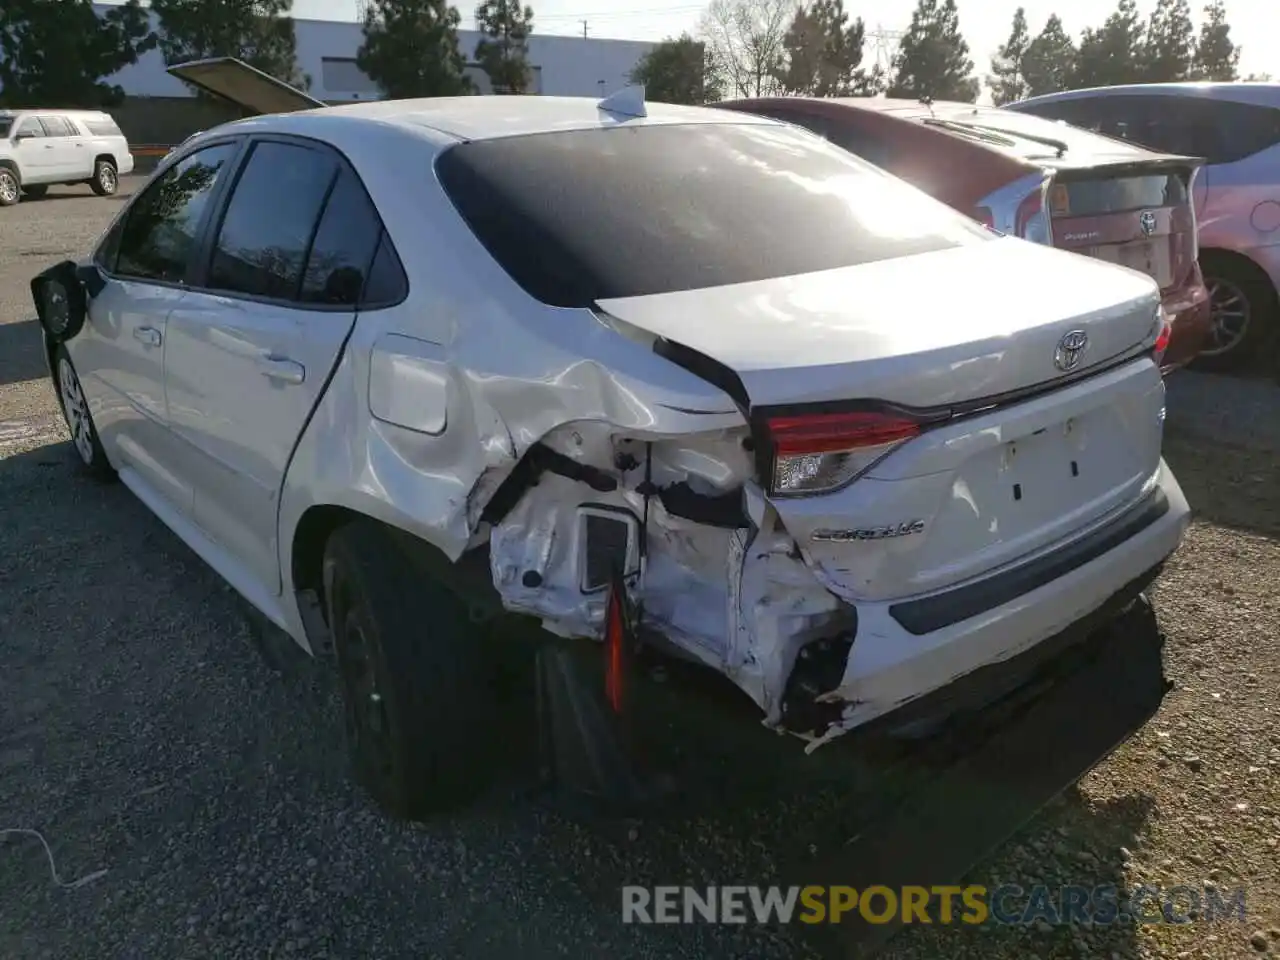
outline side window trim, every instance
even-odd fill
[[[189,157],[206,149],[225,144],[233,144],[237,148],[228,161],[229,175],[218,177],[208,203],[196,230],[193,256],[182,280],[175,281],[140,277],[118,273],[117,265],[120,244],[116,243],[109,269],[103,264],[98,265],[108,278],[169,288],[190,289],[192,273],[209,227],[211,214],[221,203],[231,174],[238,174],[245,155],[245,138],[241,135],[229,135],[201,142],[198,146],[171,157],[157,170],[142,191],[135,195],[99,245],[99,249],[105,249],[109,235],[119,229],[122,233],[138,203],[169,170]]]
[[[408,295],[407,277],[403,285],[405,295],[393,303],[377,302],[366,307],[362,300],[358,305],[302,302],[299,298],[308,262],[329,202],[344,171],[352,176],[362,191],[378,221],[379,234],[365,279],[366,286],[382,242],[386,243],[403,273],[402,261],[361,176],[341,150],[326,142],[305,136],[276,133],[261,133],[244,136],[240,153],[235,157],[233,174],[220,184],[203,225],[185,284],[188,289],[227,299],[263,304],[312,313],[353,312],[368,309],[384,309],[402,302]],[[304,268],[293,299],[272,298],[209,287],[207,282],[215,247],[234,189],[252,156],[254,146],[266,141],[303,147],[330,155],[336,161],[338,169],[328,186],[309,237],[303,262]]]

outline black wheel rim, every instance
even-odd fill
[[[344,716],[347,734],[351,742],[356,761],[364,776],[378,782],[389,783],[394,777],[391,725],[384,693],[376,645],[364,623],[364,618],[358,605],[351,602],[345,590],[340,588],[334,607],[339,633],[337,646],[344,691]]]

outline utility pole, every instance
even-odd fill
[[[584,19],[585,20],[580,21],[582,25],[582,35],[585,40],[588,36],[588,21]]]

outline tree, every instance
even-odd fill
[[[458,46],[459,11],[444,0],[372,0],[366,11],[363,29],[364,39],[357,53],[357,67],[380,87],[386,96],[392,99],[473,94],[476,88],[465,74],[466,60]]]
[[[1119,0],[1118,6],[1099,29],[1085,29],[1077,53],[1075,74],[1071,83],[1074,88],[1081,88],[1122,84],[1141,80],[1145,48],[1143,26],[1140,22],[1135,0]]]
[[[675,39],[669,38],[658,44],[642,57],[630,74],[630,83],[645,85],[646,99],[658,102],[698,105],[720,100],[721,93],[704,44],[686,33]]]
[[[1231,81],[1237,79],[1240,51],[1231,38],[1223,0],[1214,0],[1204,8],[1204,16],[1195,48],[1193,66],[1193,78],[1198,80],[1217,81]]]
[[[1049,17],[1043,29],[1029,44],[1023,62],[1023,71],[1025,82],[1025,95],[1029,97],[1069,89],[1075,76],[1077,54],[1076,47],[1064,28],[1061,19],[1055,14]]]
[[[532,30],[533,10],[528,6],[521,7],[519,0],[483,0],[476,12],[476,23],[482,35],[476,46],[475,58],[488,76],[495,94],[524,94],[529,87],[530,69],[527,59],[528,51],[528,38]]]
[[[150,6],[160,22],[160,48],[167,64],[221,56],[237,57],[273,77],[304,89],[311,83],[297,64],[294,22],[290,14],[293,0],[151,0]]]
[[[783,44],[789,16],[794,7],[794,0],[712,0],[702,17],[699,32],[714,66],[715,75],[721,78],[728,93],[743,97],[757,97],[775,93],[778,87],[777,75],[783,64],[785,50]]]
[[[1243,78],[1246,82],[1272,82],[1273,78],[1270,73],[1262,72],[1260,73],[1251,73]]]
[[[956,0],[918,0],[910,25],[902,39],[894,59],[894,75],[888,90],[889,97],[975,102],[980,91],[979,80],[972,75],[974,64],[969,55],[969,48],[960,31]]]
[[[89,0],[4,0],[0,5],[0,104],[12,106],[51,106],[93,108],[115,105],[125,96],[120,86],[103,83],[103,79],[136,62],[140,55],[155,47],[157,38],[150,29],[146,11],[134,0],[111,8],[99,17]]]
[[[1192,75],[1195,49],[1195,38],[1188,0],[1158,0],[1146,27],[1141,68],[1141,79],[1146,82],[1175,82],[1188,79]]]
[[[987,78],[987,86],[991,92],[994,104],[998,106],[1022,99],[1028,94],[1023,63],[1031,41],[1024,7],[1018,7],[1014,14],[1011,32],[1008,38],[991,60],[991,74]]]
[[[851,23],[841,0],[814,0],[809,6],[799,6],[783,39],[785,65],[776,75],[781,89],[785,93],[822,97],[862,95],[876,92],[874,75],[861,68],[865,36],[865,23],[859,17]]]

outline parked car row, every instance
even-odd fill
[[[1162,151],[1204,158],[1206,164],[1195,182],[1194,200],[1199,229],[1200,260],[1212,303],[1213,323],[1199,366],[1232,370],[1274,350],[1280,337],[1280,150],[1280,84],[1247,82],[1128,85],[1047,95],[1012,104],[1008,109],[1063,122]]]
[[[1140,270],[1159,283],[1164,308],[1172,323],[1173,337],[1165,362],[1168,370],[1194,359],[1210,327],[1209,301],[1197,260],[1196,225],[1191,196],[1199,161],[1176,155],[1163,155],[1067,126],[998,109],[958,103],[927,103],[889,99],[824,99],[788,97],[725,103],[723,108],[767,116],[798,125],[916,185],[953,208],[1001,232],[1036,243],[1055,246]]]
[[[0,110],[0,207],[16,204],[23,198],[36,199],[43,197],[51,185],[87,184],[101,197],[116,193],[119,177],[133,172],[134,162],[127,140],[111,116],[99,111],[47,110]]]
[[[637,648],[695,663],[808,749],[870,725],[904,735],[1007,695],[1070,645],[1133,606],[1186,531],[1189,507],[1161,452],[1170,316],[1186,326],[1198,278],[1187,196],[1195,163],[1064,130],[1053,136],[936,107],[907,129],[1000,150],[1007,162],[964,167],[966,185],[943,201],[801,127],[747,112],[649,104],[634,90],[605,99],[469,97],[323,107],[296,90],[293,106],[198,133],[164,160],[82,262],[53,265],[31,281],[51,376],[83,470],[124,484],[268,619],[308,652],[336,655],[358,777],[390,814],[419,817],[473,794],[497,710],[476,614],[532,616],[546,628],[539,650],[601,650],[600,712],[583,713],[581,689],[546,666],[547,717],[572,717],[547,742],[592,736],[626,707],[627,665]],[[199,82],[212,93],[281,92],[237,60],[199,64]]]

